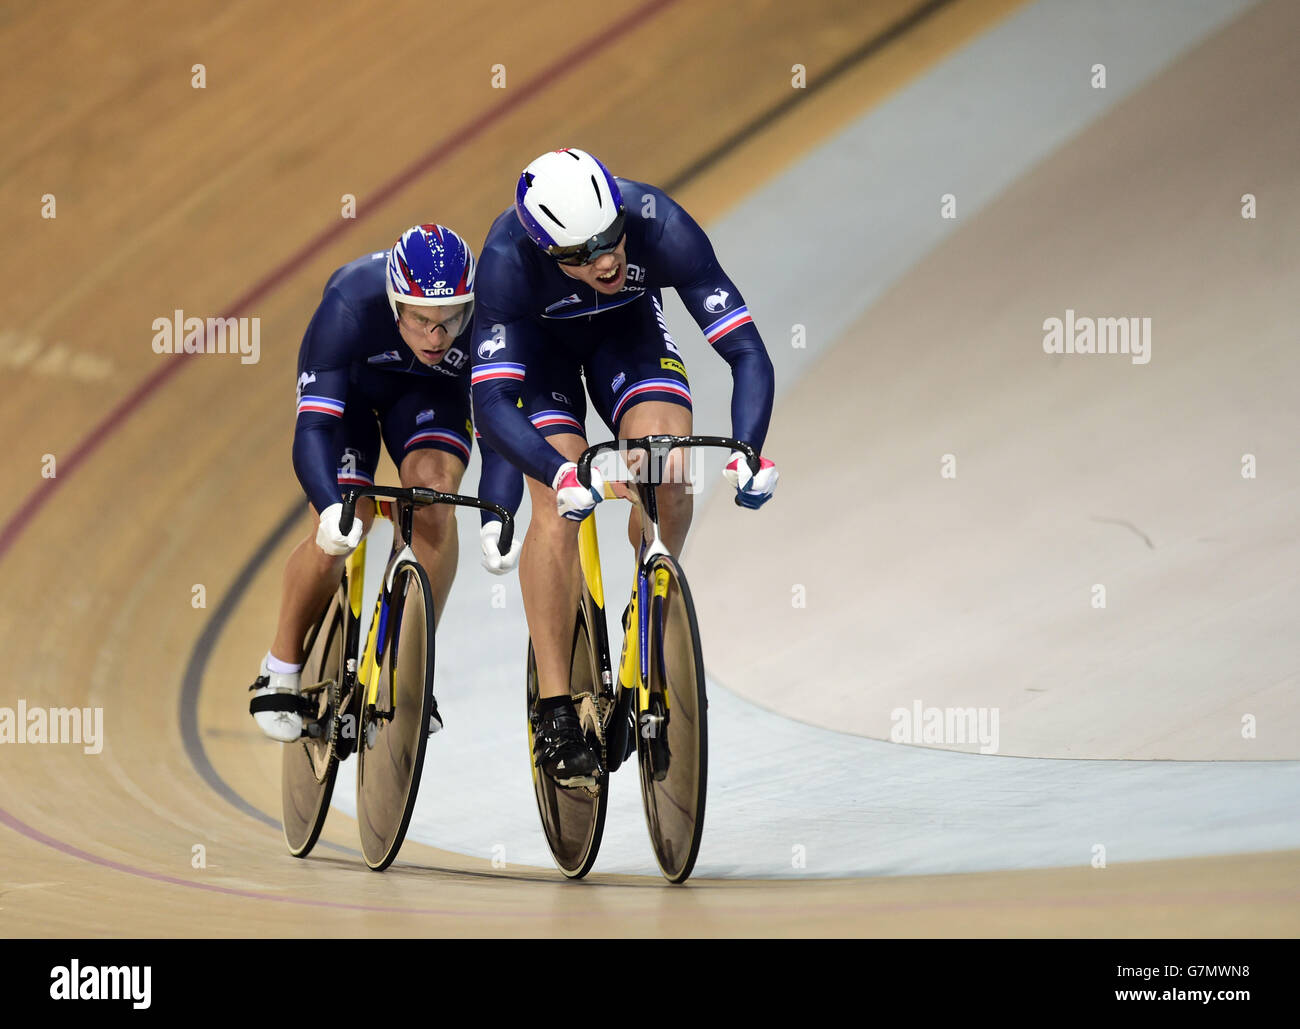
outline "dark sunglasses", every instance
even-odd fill
[[[626,217],[624,210],[620,210],[615,220],[604,232],[600,233],[581,244],[565,247],[554,246],[547,248],[546,253],[559,263],[571,266],[579,266],[587,264],[599,257],[616,250],[623,236]]]

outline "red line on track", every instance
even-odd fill
[[[842,903],[839,899],[817,902],[810,907],[817,913],[830,907],[839,912],[853,911],[871,915],[957,910],[1071,908],[1089,907],[1128,908],[1135,906],[1188,906],[1214,904],[1267,903],[1293,903],[1300,899],[1300,892],[1292,890],[1251,890],[1247,889],[1095,895],[1058,896],[1000,899],[965,899]],[[49,836],[0,809],[0,822],[34,841],[93,864],[158,882],[252,900],[328,908],[403,914],[452,916],[479,919],[502,916],[500,911],[486,917],[482,909],[470,907],[462,910],[373,905],[261,892],[201,882],[152,871],[95,855]],[[508,911],[503,917],[531,919],[580,919],[584,925],[599,913],[588,907],[564,911],[541,911],[525,906]],[[776,884],[806,889],[809,883],[783,878],[762,880],[763,885]],[[751,911],[788,914],[790,910],[768,905],[751,906]],[[541,886],[558,886],[560,881],[535,880]],[[710,880],[699,880],[694,888],[706,888]],[[593,887],[605,885],[594,881]]]
[[[339,909],[424,915],[465,916],[481,919],[485,916],[481,910],[469,909],[462,910],[425,908],[412,908],[352,903],[261,892],[186,879],[133,866],[99,856],[53,838],[19,820],[4,810],[0,810],[0,823],[37,842],[78,859],[113,870],[159,882],[246,899]],[[543,917],[546,913],[525,911],[509,911],[509,918],[523,918]]]

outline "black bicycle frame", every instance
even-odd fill
[[[438,504],[473,507],[495,513],[502,520],[502,530],[497,547],[502,556],[509,554],[514,532],[514,517],[499,505],[473,497],[418,487],[408,489],[396,488],[369,487],[349,490],[345,497],[339,524],[339,532],[345,536],[352,528],[357,500],[366,497],[397,502],[400,506],[397,528],[404,543],[410,543],[414,507]]]

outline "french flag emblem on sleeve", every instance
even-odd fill
[[[709,343],[712,344],[717,342],[734,330],[745,324],[753,324],[746,304],[714,322],[704,329],[704,333]]]
[[[482,364],[471,372],[471,381],[474,386],[484,382],[500,380],[513,380],[522,382],[525,376],[525,366],[521,364],[507,363]]]
[[[330,415],[341,418],[344,412],[345,402],[322,396],[302,396],[297,405],[297,414],[312,412]]]

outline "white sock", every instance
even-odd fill
[[[294,664],[283,661],[277,658],[268,651],[266,659],[266,664],[268,671],[277,674],[292,674],[300,672],[302,667],[302,663]]]

